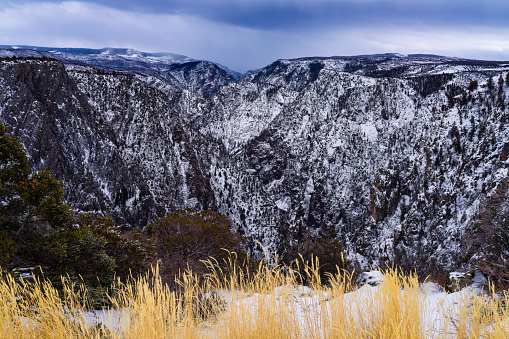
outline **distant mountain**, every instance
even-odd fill
[[[142,52],[131,49],[111,48],[95,49],[73,48],[53,48],[30,46],[12,46],[0,45],[0,57],[41,57],[54,58],[61,61],[65,64],[83,65],[95,67],[103,70],[124,72],[128,73],[154,76],[181,89],[189,89],[205,97],[210,97],[223,85],[235,81],[243,75],[230,70],[224,66],[207,61],[197,60],[181,55],[170,53],[150,53]]]
[[[142,227],[176,208],[214,209],[228,216],[234,228],[250,238],[253,253],[260,254],[256,240],[269,250],[283,253],[289,244],[306,238],[327,237],[340,239],[351,257],[364,266],[390,261],[425,272],[459,268],[479,268],[484,263],[509,261],[509,244],[504,242],[509,231],[509,146],[509,62],[483,61],[428,55],[383,54],[371,56],[283,59],[239,77],[212,63],[185,59],[165,64],[149,60],[154,56],[126,57],[126,50],[114,54],[0,50],[0,117],[21,139],[35,168],[46,166],[64,181],[67,196],[77,209],[112,214],[119,223]],[[25,58],[5,58],[15,55]]]
[[[171,63],[191,61],[194,60],[186,56],[170,53],[151,53],[141,52],[133,49],[119,48],[106,48],[100,49],[78,48],[54,48],[48,47],[28,46],[22,45],[18,46],[6,45],[0,45],[0,49],[21,50],[30,50],[46,52],[50,52],[54,54],[81,55],[113,55],[122,57],[135,59],[138,58],[152,58],[160,60],[165,60],[166,63]]]

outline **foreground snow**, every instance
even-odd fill
[[[294,333],[299,333],[299,337],[330,337],[330,329],[322,319],[330,318],[334,326],[334,316],[338,315],[338,300],[342,300],[342,316],[351,318],[359,327],[366,326],[367,322],[364,316],[369,319],[375,315],[382,316],[380,310],[386,310],[385,303],[395,302],[391,296],[384,295],[383,277],[378,270],[365,274],[365,284],[354,291],[334,296],[331,291],[321,291],[298,285],[288,285],[276,287],[272,293],[265,294],[226,290],[227,289],[213,291],[209,295],[218,296],[227,303],[224,311],[211,321],[207,321],[201,324],[203,337],[223,337],[215,331],[220,327],[223,331],[225,326],[230,326],[233,318],[243,322],[246,318],[260,320],[254,315],[266,312],[272,307],[275,315],[284,314],[283,321],[289,320],[288,324],[294,324],[298,328]],[[420,305],[420,325],[427,338],[457,338],[463,333],[475,333],[469,329],[462,329],[463,324],[460,318],[464,317],[466,312],[470,312],[469,307],[477,307],[474,299],[478,297],[482,299],[485,292],[486,282],[483,277],[477,275],[473,280],[473,284],[454,293],[448,293],[435,283],[426,283],[419,286],[417,291],[418,299],[414,301]],[[89,327],[101,323],[108,329],[118,333],[125,327],[126,321],[130,321],[131,312],[127,309],[118,309],[87,312],[86,317]],[[491,334],[492,326],[485,326],[480,333]],[[502,322],[503,327],[509,331],[509,318],[505,318]],[[404,290],[400,290],[402,299],[408,298]],[[228,329],[229,337],[233,334]]]

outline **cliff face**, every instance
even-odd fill
[[[45,166],[64,182],[67,196],[77,209],[112,214],[119,222],[141,227],[172,210],[181,208],[214,209],[227,215],[235,228],[254,241],[259,241],[270,251],[277,251],[306,234],[338,238],[345,244],[350,256],[364,264],[391,261],[408,264],[418,261],[429,267],[436,265],[451,267],[480,259],[487,248],[476,240],[481,232],[495,238],[502,222],[493,217],[505,211],[508,175],[508,64],[452,59],[430,56],[379,55],[367,57],[310,58],[278,61],[237,81],[233,75],[213,64],[186,61],[170,67],[172,80],[162,75],[139,70],[117,73],[45,59],[2,59],[0,66],[0,117],[22,140],[35,167]]]
[[[0,69],[2,90],[0,98],[1,108],[0,117],[22,141],[35,168],[46,167],[64,182],[67,198],[77,210],[103,212],[113,215],[119,222],[141,227],[161,216],[171,209],[190,207],[197,208],[209,208],[214,207],[208,176],[196,155],[167,96],[127,75],[105,73],[95,69],[71,66],[67,69],[60,61],[37,60],[3,61]]]
[[[314,232],[319,236],[340,238],[361,262],[396,261],[404,265],[420,262],[431,267],[437,265],[453,266],[476,257],[470,253],[472,238],[478,237],[478,222],[492,196],[507,175],[507,164],[504,149],[508,136],[506,126],[508,97],[507,65],[429,57],[404,58],[381,56],[376,58],[350,60],[330,59],[282,60],[244,78],[240,84],[224,86],[213,99],[201,132],[221,138],[229,153],[229,166],[211,175],[220,211],[226,214],[243,232],[274,250],[284,248],[290,241],[299,239],[305,233]]]

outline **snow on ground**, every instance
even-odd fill
[[[282,307],[287,311],[289,310],[301,330],[301,333],[316,333],[319,322],[313,321],[321,314],[331,312],[332,303],[336,301],[331,292],[319,291],[303,286],[286,285],[275,288],[273,294],[264,294],[222,290],[213,292],[214,295],[222,297],[229,305],[225,311],[227,317],[229,312],[248,312],[255,315],[259,309],[271,304],[277,307]],[[473,284],[455,293],[447,293],[437,284],[428,282],[420,285],[420,297],[424,310],[422,319],[427,338],[455,338],[462,305],[476,293],[481,295],[485,282],[479,275],[473,278]],[[364,285],[352,292],[345,293],[342,298],[346,311],[355,310],[357,305],[377,305],[371,301],[378,295],[382,287],[383,277],[379,271],[363,272],[362,277]],[[101,323],[111,330],[117,331],[121,325],[123,317],[129,317],[129,310],[101,310],[87,312],[86,318],[90,326]],[[509,318],[503,321],[509,327]],[[363,314],[355,313],[354,318]],[[356,321],[362,323],[361,318]]]
[[[101,323],[107,328],[113,331],[117,331],[122,330],[122,326],[123,318],[129,316],[129,312],[126,310],[112,309],[110,310],[106,309],[101,310],[94,310],[85,312],[84,316],[87,322],[87,325],[91,326],[91,327]]]

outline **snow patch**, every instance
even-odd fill
[[[378,138],[378,132],[375,126],[371,124],[361,124],[360,127],[361,130],[369,141],[373,142],[377,140]]]
[[[280,209],[286,212],[288,212],[290,208],[291,204],[291,198],[287,196],[284,197],[275,201],[276,206]]]

